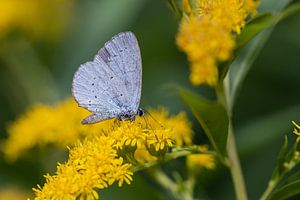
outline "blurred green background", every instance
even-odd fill
[[[80,64],[92,59],[100,47],[116,33],[129,30],[134,32],[138,38],[142,54],[143,66],[143,74],[142,107],[163,105],[169,108],[172,113],[187,109],[181,101],[173,86],[180,85],[197,91],[206,97],[213,98],[213,91],[205,86],[197,88],[192,87],[188,80],[189,75],[188,64],[185,55],[179,52],[175,44],[175,38],[178,26],[178,22],[169,9],[165,1],[135,0],[125,0],[121,1],[101,0],[80,1],[76,0],[63,7],[58,6],[54,9],[68,9],[61,12],[61,16],[45,22],[46,27],[65,20],[64,28],[58,31],[56,36],[47,37],[47,31],[37,37],[21,28],[12,27],[10,31],[0,37],[0,131],[2,140],[7,137],[6,128],[8,123],[14,120],[30,106],[40,102],[52,104],[71,95],[70,91],[73,74]],[[239,150],[245,175],[250,199],[257,199],[266,186],[276,161],[276,157],[284,136],[292,131],[291,120],[300,121],[299,65],[300,61],[300,14],[291,17],[277,25],[266,44],[255,61],[245,81],[234,110],[234,123]],[[45,166],[45,162],[29,156],[10,164],[5,162],[1,154],[0,161],[0,186],[17,185],[23,189],[29,191],[39,183],[43,183],[44,179],[42,175],[54,169],[58,160],[48,161],[49,166]],[[143,172],[135,175],[133,184],[129,186],[109,188],[101,192],[102,199],[140,199],[141,195],[145,199],[166,199],[170,198]],[[206,172],[199,177],[199,183],[196,189],[196,197],[207,199],[233,199],[234,195],[229,172],[221,167],[212,172]],[[189,114],[189,119],[193,121],[196,134],[196,143],[207,143],[205,136],[193,117]],[[175,161],[169,164],[172,169],[182,168],[182,161]],[[39,23],[44,23],[41,18]]]

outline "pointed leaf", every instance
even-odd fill
[[[269,200],[282,200],[287,199],[295,195],[300,194],[300,181],[299,179],[294,181],[287,183],[289,184],[284,185],[278,189],[273,192],[268,199]]]
[[[236,42],[237,44],[237,48],[240,48],[244,46],[255,36],[260,32],[268,27],[272,24],[274,23],[275,19],[271,13],[262,13],[264,14],[259,15],[254,18],[248,23],[247,23],[245,27],[237,38]]]
[[[183,100],[188,106],[191,110],[194,115],[201,125],[213,146],[220,156],[224,158],[226,155],[226,146],[228,131],[228,118],[226,110],[223,105],[218,102],[214,101],[210,101],[191,92],[181,89],[180,94]]]
[[[280,175],[282,173],[284,169],[283,168],[284,162],[286,161],[286,157],[288,153],[289,149],[288,148],[288,139],[286,135],[284,141],[284,142],[281,149],[279,154],[277,163],[278,169],[277,168],[276,172],[277,170]]]

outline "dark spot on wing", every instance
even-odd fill
[[[110,79],[113,79],[113,76],[111,76]]]
[[[91,100],[89,100],[89,103],[91,103]]]
[[[94,86],[94,83],[92,83],[92,86]]]
[[[122,48],[121,50],[120,48],[119,52],[123,52]]]
[[[97,98],[96,94],[95,97],[96,98]]]
[[[93,77],[94,80],[96,80],[96,77]]]
[[[123,96],[123,94],[120,94],[120,96]]]
[[[110,59],[109,59],[111,55],[110,55],[108,51],[104,46],[99,52],[99,56],[101,57],[103,61],[107,63],[110,62]]]

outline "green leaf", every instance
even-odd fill
[[[176,18],[180,19],[182,16],[182,2],[178,0],[167,0],[168,5],[171,10],[175,16]]]
[[[273,192],[268,199],[269,200],[281,200],[288,199],[288,198],[293,196],[297,194],[300,194],[300,179],[293,181],[286,184],[281,187]]]
[[[180,91],[180,95],[185,103],[186,103],[191,110],[194,115],[201,125],[209,139],[211,143],[220,156],[223,158],[226,156],[226,146],[228,131],[228,118],[226,110],[223,105],[218,102],[214,101],[210,101],[191,92],[181,89]]]
[[[286,135],[284,141],[284,142],[281,149],[278,157],[277,166],[278,168],[275,170],[280,174],[282,173],[284,169],[283,167],[285,160],[286,162],[286,157],[288,153],[289,149],[288,148],[288,139]]]
[[[244,46],[260,32],[273,25],[285,19],[290,16],[299,12],[300,10],[300,3],[295,3],[288,7],[284,10],[276,15],[274,15],[271,13],[263,13],[257,16],[248,22],[245,27],[242,31],[240,35],[239,34],[236,41],[237,45],[237,49],[238,49]]]
[[[236,42],[237,46],[238,49],[244,46],[260,32],[268,27],[272,24],[274,23],[275,19],[271,13],[264,13],[262,14],[261,14],[252,19],[249,23],[247,23],[245,27],[237,38]]]

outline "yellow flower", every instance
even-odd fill
[[[192,154],[187,156],[186,163],[189,169],[194,170],[196,169],[197,170],[202,167],[203,168],[210,169],[214,169],[216,166],[215,162],[215,158],[214,155],[210,154]],[[209,148],[205,145],[200,145],[202,146],[198,146],[199,150],[203,151],[207,151],[208,149]]]
[[[201,167],[208,169],[214,169],[215,167],[215,163],[214,156],[209,154],[192,154],[187,156],[187,164],[188,168],[193,169]]]
[[[142,148],[137,148],[134,154],[134,158],[140,163],[146,163],[153,162],[157,160],[157,157],[151,155],[147,149],[145,148],[147,147],[140,147]]]
[[[0,200],[15,200],[26,199],[27,194],[14,186],[7,186],[5,187],[0,189]]]
[[[173,140],[177,146],[191,145],[193,134],[191,124],[187,119],[185,114],[181,113],[175,116],[170,117],[168,111],[164,109],[150,110],[152,118],[146,114],[145,119],[137,117],[135,122],[128,121],[115,123],[114,119],[105,121],[91,125],[81,125],[80,121],[90,113],[84,109],[79,108],[73,99],[69,99],[53,106],[39,105],[33,107],[8,127],[9,138],[3,144],[3,150],[7,159],[13,161],[25,152],[37,146],[42,147],[47,144],[51,144],[61,148],[68,146],[72,147],[77,140],[86,137],[91,138],[110,135],[114,140],[114,147],[118,149],[122,149],[126,146],[131,146],[143,149],[147,143],[147,139],[152,140],[152,144],[158,141],[153,137],[155,132],[163,138],[159,145],[170,144]],[[144,122],[148,120],[148,125]],[[157,143],[157,148],[159,148]]]
[[[169,129],[163,129],[159,130],[158,129],[154,130],[149,130],[150,133],[149,133],[147,138],[146,141],[147,144],[146,144],[148,148],[153,148],[155,152],[159,152],[159,151],[163,150],[168,147],[172,147],[171,130]]]
[[[235,38],[234,34],[239,34],[244,26],[247,16],[255,14],[257,3],[253,0],[217,0],[213,1],[207,0],[198,0],[194,12],[188,12],[189,15],[182,18],[176,41],[179,48],[187,54],[188,59],[191,64],[191,71],[190,80],[194,85],[207,84],[211,86],[216,86],[218,79],[218,70],[217,66],[219,62],[223,62],[229,59],[235,46],[234,38]],[[183,0],[184,9],[190,8],[188,5],[188,1]]]
[[[156,160],[159,156],[164,156],[168,149],[175,145],[179,146],[190,145],[192,142],[193,133],[191,129],[191,124],[187,119],[185,114],[181,113],[175,116],[170,116],[167,110],[162,108],[157,110],[152,110],[144,116],[145,118],[137,117],[135,121],[124,121],[108,120],[92,125],[81,125],[81,120],[89,114],[86,110],[79,108],[73,100],[70,99],[52,106],[38,105],[32,108],[8,127],[9,138],[4,143],[4,152],[7,158],[14,160],[22,153],[36,146],[42,147],[48,144],[57,145],[57,147],[62,147],[69,146],[69,158],[65,163],[57,165],[57,172],[53,175],[45,174],[46,182],[43,186],[38,186],[34,190],[36,196],[35,200],[44,199],[99,199],[98,191],[109,186],[115,182],[121,187],[124,182],[131,184],[133,172],[131,170],[139,162],[142,164]]]
[[[170,138],[174,141],[177,146],[191,145],[192,144],[193,134],[194,134],[192,130],[192,123],[188,121],[186,114],[184,112],[180,112],[180,113],[174,116],[169,116],[169,111],[164,108],[160,108],[156,110],[152,109],[149,110],[150,115],[146,115],[146,118],[149,124],[149,129],[170,129],[171,133],[170,134]],[[139,122],[142,123],[141,119],[139,119]]]
[[[40,105],[35,106],[30,109],[23,115],[13,123],[9,124],[8,130],[9,138],[4,142],[3,147],[4,154],[9,160],[13,161],[24,152],[36,146],[42,146],[46,144],[54,144],[60,147],[64,147],[67,145],[72,145],[80,138],[84,136],[95,134],[110,127],[111,121],[107,121],[89,126],[85,126],[81,125],[80,121],[90,113],[84,109],[79,108],[73,99],[68,99],[67,101],[61,102],[54,106]]]
[[[87,199],[99,199],[96,189],[102,189],[107,187],[115,182],[121,187],[124,181],[128,184],[130,184],[132,180],[132,172],[128,170],[132,165],[124,162],[122,158],[118,157],[117,152],[113,147],[114,140],[112,138],[105,136],[101,136],[92,140],[85,140],[81,143],[78,143],[75,147],[70,150],[69,159],[66,163],[58,165],[56,174],[52,176],[48,175],[45,176],[46,182],[43,187],[38,186],[38,188],[34,189],[36,195],[35,200],[44,199],[74,199],[78,198]]]
[[[0,7],[0,37],[4,36],[10,32],[16,30],[24,32],[29,35],[36,38],[41,38],[52,39],[56,38],[61,34],[65,27],[68,22],[72,12],[72,8],[73,0],[53,0],[49,1],[29,0],[24,1],[16,0],[1,0]]]
[[[146,154],[148,158],[135,158],[142,163],[149,162],[151,159],[156,160],[151,154],[158,156],[165,152],[166,147],[171,147],[173,142],[170,136],[174,133],[176,126],[166,129],[160,123],[170,126],[173,124],[180,123],[179,130],[191,132],[184,123],[188,123],[183,113],[170,119],[167,118],[168,114],[165,110],[161,116],[160,120],[165,119],[159,122],[158,128],[150,128],[149,124],[139,122],[140,118],[133,122],[129,121],[122,121],[117,124],[115,124],[105,131],[100,131],[89,136],[82,142],[78,142],[73,148],[70,148],[69,158],[66,163],[58,165],[56,174],[52,176],[46,175],[46,182],[43,187],[38,186],[34,189],[36,196],[35,200],[44,199],[74,199],[78,198],[87,199],[99,199],[97,191],[107,187],[116,182],[120,188],[124,182],[131,184],[133,172],[131,170],[132,164],[130,159],[130,155],[141,156]],[[126,148],[133,145],[136,148]],[[157,110],[157,113],[153,112],[154,115],[159,115]]]
[[[293,131],[293,133],[297,135],[299,139],[300,135],[300,126],[294,121],[292,121],[292,123],[295,127]]]

